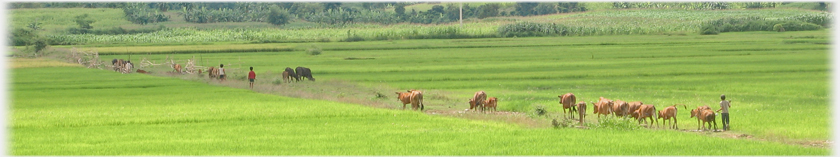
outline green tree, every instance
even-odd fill
[[[394,10],[397,15],[404,15],[405,11],[404,5],[403,4],[400,4],[396,5]]]
[[[290,21],[291,17],[291,16],[288,11],[284,10],[286,9],[281,9],[277,7],[272,7],[270,10],[270,12],[268,18],[268,22],[275,25],[284,25],[286,24]]]
[[[489,3],[478,7],[479,8],[477,14],[476,12],[476,17],[480,19],[497,16],[499,13],[499,8],[500,8],[499,4],[493,3]]]
[[[86,14],[84,14],[75,17],[75,21],[79,26],[80,28],[85,29],[91,29],[94,28],[90,25],[94,22],[96,22],[92,19],[89,19],[88,16],[90,15]]]
[[[532,2],[518,2],[514,5],[515,9],[516,15],[523,16],[527,16],[534,15],[534,13],[533,9],[540,3]]]
[[[27,23],[27,27],[33,29],[31,30],[36,31],[41,28],[41,24],[43,23],[38,22],[37,18],[36,20],[35,20],[32,22],[28,24]]]

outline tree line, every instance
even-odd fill
[[[126,18],[136,24],[146,24],[167,21],[173,17],[165,16],[162,12],[173,11],[179,13],[185,21],[197,23],[234,22],[266,22],[278,25],[283,25],[295,19],[324,24],[371,23],[387,24],[402,23],[434,24],[454,22],[458,21],[462,10],[464,19],[474,18],[480,19],[503,16],[529,16],[588,11],[585,4],[577,2],[515,2],[512,6],[501,3],[489,3],[473,6],[468,3],[464,4],[450,3],[443,4],[437,3],[428,10],[422,10],[406,9],[406,6],[416,4],[417,2],[272,2],[17,2],[11,4],[11,8],[119,8],[124,10]],[[772,8],[791,2],[612,2],[612,8],[622,9],[643,8],[665,8],[703,10],[730,9]],[[816,2],[818,5],[813,9],[822,10],[830,9],[830,3]]]

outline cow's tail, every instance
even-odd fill
[[[421,100],[419,100],[421,112],[422,111],[424,110],[424,104],[422,98]]]
[[[674,106],[680,105],[684,106],[684,109],[687,109],[687,106],[683,104],[675,104]]]

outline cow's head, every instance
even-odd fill
[[[697,110],[699,109],[692,109],[690,112],[690,118],[692,118],[696,116],[697,114]]]

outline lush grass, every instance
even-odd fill
[[[700,134],[661,130],[563,129],[527,129],[509,124],[432,116],[420,112],[378,109],[358,105],[315,100],[308,100],[261,94],[247,90],[213,86],[172,78],[162,78],[139,74],[122,74],[101,70],[71,67],[12,68],[10,146],[12,155],[829,155],[829,150],[821,148],[807,148],[771,142],[711,137]]]
[[[48,9],[15,9],[7,10],[9,14],[10,28],[27,28],[27,25],[36,21],[41,24],[42,29],[49,33],[53,33],[62,32],[70,27],[79,27],[75,22],[75,17],[84,14],[88,14],[90,18],[96,21],[90,25],[95,29],[100,28],[107,28],[118,27],[124,25],[131,25],[132,23],[126,20],[122,9],[100,8],[91,9],[89,8],[52,8]]]
[[[728,33],[712,36],[689,35],[685,36],[634,36],[486,39],[389,41],[317,44],[325,50],[320,56],[310,56],[301,51],[202,54],[201,66],[218,66],[221,62],[227,66],[232,78],[244,78],[246,67],[253,66],[260,72],[272,72],[275,76],[286,67],[311,67],[314,77],[320,80],[349,80],[372,86],[385,84],[402,89],[418,89],[451,91],[455,100],[430,104],[431,108],[440,107],[467,108],[466,101],[475,91],[484,90],[491,96],[500,97],[500,110],[530,113],[538,105],[546,106],[550,112],[559,112],[557,96],[568,92],[575,93],[580,101],[593,102],[599,97],[629,101],[641,101],[661,108],[675,104],[686,104],[691,108],[706,104],[717,110],[720,94],[726,94],[732,102],[732,130],[764,138],[791,140],[825,140],[830,137],[828,97],[828,33],[824,31],[802,32],[770,32]],[[697,127],[687,110],[680,108],[680,128],[691,129]],[[169,54],[181,63],[196,54]],[[138,55],[153,60],[163,59],[165,55]],[[364,60],[345,60],[348,58],[368,58]],[[126,55],[117,55],[112,58],[125,58]],[[103,56],[106,61],[113,57]]]

